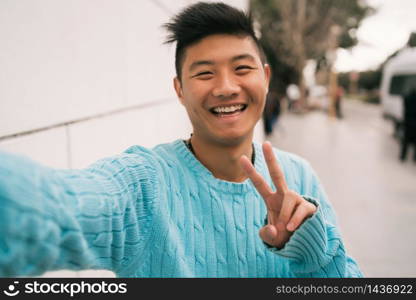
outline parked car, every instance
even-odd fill
[[[399,136],[403,118],[403,97],[411,88],[416,86],[416,48],[412,48],[408,47],[399,52],[396,56],[389,60],[384,67],[382,75],[381,89],[380,92],[383,116],[393,121],[395,128],[395,134]]]

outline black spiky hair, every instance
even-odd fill
[[[173,17],[169,23],[164,24],[164,28],[169,32],[165,43],[171,43],[176,42],[175,65],[177,77],[181,80],[181,69],[184,59],[186,48],[198,42],[208,36],[215,34],[226,34],[242,36],[250,36],[258,47],[261,60],[264,62],[264,56],[263,51],[255,35],[252,23],[251,16],[240,10],[220,2],[211,3],[203,2],[199,2],[188,7]]]

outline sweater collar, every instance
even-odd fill
[[[182,139],[180,139],[173,142],[172,146],[174,147],[176,153],[180,156],[181,160],[185,162],[186,166],[195,174],[196,178],[200,178],[204,181],[210,184],[213,188],[230,193],[242,193],[252,189],[253,187],[251,181],[248,179],[242,182],[232,182],[216,178],[213,176],[212,172],[207,169],[193,154],[187,147]],[[253,144],[256,157],[254,167],[263,175],[268,173],[264,173],[265,168],[266,167],[264,157],[261,149],[261,145],[255,142]]]

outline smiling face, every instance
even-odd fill
[[[263,65],[260,59],[259,51],[251,37],[242,37],[233,35],[219,34],[209,36],[186,48],[185,58],[182,65],[181,80],[175,78],[174,83],[177,94],[181,102],[185,107],[192,123],[194,136],[209,143],[228,145],[235,145],[252,138],[254,126],[261,117],[265,102],[270,74],[269,65]]]

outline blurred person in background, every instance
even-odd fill
[[[305,160],[295,155],[274,148],[268,143],[260,144],[253,142],[254,127],[262,115],[268,90],[270,71],[256,37],[249,17],[243,12],[222,3],[198,3],[186,8],[165,25],[170,34],[167,41],[176,43],[174,88],[192,123],[193,133],[189,139],[158,145],[151,149],[135,145],[118,155],[100,160],[86,169],[76,170],[52,169],[15,154],[0,153],[0,276],[37,275],[49,270],[68,269],[109,269],[119,277],[361,277],[357,263],[347,255],[337,224],[335,213],[314,171]]]
[[[289,84],[287,88],[286,93],[288,101],[288,110],[291,111],[297,111],[297,110],[299,107],[300,92],[299,87],[295,84],[291,83],[293,84]]]
[[[403,134],[401,140],[401,145],[400,160],[405,162],[407,154],[409,147],[413,145],[413,159],[416,163],[416,87],[411,87],[408,92],[403,98],[404,117],[403,124]]]
[[[334,103],[335,107],[335,112],[336,116],[338,119],[342,119],[343,118],[342,109],[342,102],[344,94],[344,88],[343,90],[342,86],[338,85],[335,92],[335,99]]]
[[[281,109],[280,105],[280,101],[276,92],[270,91],[267,95],[266,100],[265,109],[264,107],[263,117],[265,133],[267,136],[271,135],[273,131],[273,127],[276,125]]]

